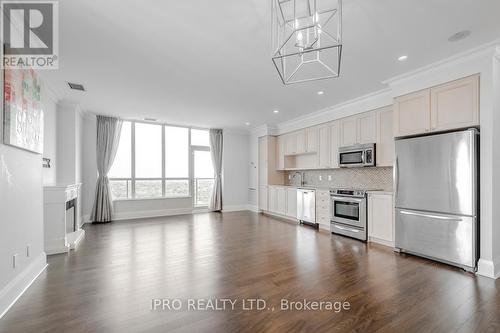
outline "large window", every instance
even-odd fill
[[[207,206],[213,186],[214,173],[210,154],[208,130],[163,125],[138,122],[124,122],[122,129],[118,150],[112,167],[108,175],[110,179],[112,194],[114,199],[188,197],[193,193],[193,202],[195,206]]]

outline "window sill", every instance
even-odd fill
[[[193,197],[191,196],[177,196],[173,197],[165,197],[145,198],[123,198],[115,199],[111,200],[114,202],[137,201],[142,201],[159,200],[178,199],[189,199]]]

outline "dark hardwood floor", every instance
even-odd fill
[[[0,332],[459,332],[500,331],[500,282],[471,275],[458,269],[416,257],[396,254],[388,248],[318,231],[249,212],[189,215],[86,226],[86,238],[77,251],[66,255],[48,256],[49,266],[0,321]],[[338,312],[328,310],[316,311],[280,311],[281,299],[292,301],[348,301],[351,309]],[[185,308],[189,299],[238,299],[234,310],[216,311],[189,311]],[[153,298],[182,299],[182,311],[152,311]],[[241,301],[246,298],[265,299],[266,310],[243,310]]]

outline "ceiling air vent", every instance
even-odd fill
[[[74,90],[85,91],[85,89],[83,85],[81,84],[74,83],[68,82],[69,87]]]

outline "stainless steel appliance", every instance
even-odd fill
[[[396,140],[396,157],[394,170],[395,186],[395,212],[396,216],[395,233],[395,247],[401,250],[458,266],[470,271],[475,271],[478,257],[478,190],[477,186],[478,132],[475,128],[462,131]]]
[[[315,201],[315,190],[311,189],[299,188],[297,191],[297,219],[302,223],[310,224],[316,226]]]
[[[340,167],[360,167],[375,166],[375,144],[374,143],[370,144],[363,144],[351,146],[342,147],[338,148],[338,159]]]
[[[367,240],[367,201],[366,190],[342,189],[330,190],[331,202],[331,232],[333,233],[345,235],[365,241]]]

